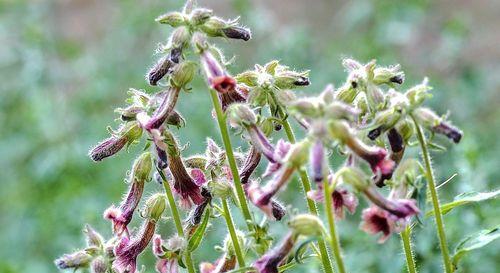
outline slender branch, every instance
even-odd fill
[[[328,178],[325,176],[323,183],[324,195],[325,205],[325,209],[329,225],[330,239],[331,247],[337,263],[337,268],[340,273],[344,273],[346,272],[344,264],[341,253],[340,243],[336,231],[335,222],[333,209],[332,198],[330,198],[332,195],[332,190],[328,182]]]
[[[210,89],[210,93],[215,110],[218,123],[220,131],[223,141],[227,157],[228,162],[230,166],[231,172],[233,177],[234,185],[236,189],[237,196],[240,207],[249,231],[253,231],[252,224],[252,218],[247,202],[243,187],[242,186],[236,162],[234,155],[232,146],[227,127],[225,115],[224,114],[216,92],[216,90]]]
[[[157,170],[162,179],[162,184],[165,190],[165,192],[174,221],[177,232],[180,237],[184,238],[185,236],[180,216],[173,194],[172,190],[169,183],[166,178],[162,170]],[[190,251],[185,251],[185,258],[187,269],[189,273],[196,273],[193,263]]]
[[[436,218],[437,231],[444,264],[446,273],[452,273],[453,270],[449,254],[449,250],[447,244],[446,236],[441,211],[435,180],[431,163],[431,158],[427,148],[427,143],[424,135],[420,126],[416,120],[415,117],[411,116],[415,125],[417,133],[418,140],[420,144],[425,165],[425,173],[429,186],[429,190],[431,195],[434,212],[435,220]]]
[[[243,253],[241,249],[234,224],[232,218],[229,207],[226,200],[222,198],[221,200],[223,208],[223,215],[225,219],[230,235],[239,266],[241,268],[245,267],[245,262]]]
[[[309,180],[308,176],[305,170],[300,169],[298,170],[305,198],[306,199],[309,212],[314,215],[318,215],[316,203],[312,200],[307,197],[307,192],[311,190],[311,184]],[[332,266],[329,255],[327,250],[326,245],[323,239],[319,239],[318,244],[319,250],[321,255],[320,256],[322,262],[324,273],[334,273]],[[284,119],[283,122],[283,126],[285,130],[289,143],[295,143],[296,141],[293,131],[287,119]],[[280,116],[283,118],[286,116],[280,108]]]
[[[416,266],[414,259],[414,257],[411,244],[411,228],[409,224],[400,234],[405,254],[408,273],[417,273]]]

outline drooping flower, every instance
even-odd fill
[[[273,156],[272,156],[275,160],[275,162],[269,162],[265,171],[263,175],[264,177],[274,175],[282,166],[286,157],[290,150],[292,146],[292,144],[288,142],[281,139],[276,143],[276,147],[274,150]]]
[[[156,256],[157,260],[155,268],[158,273],[178,273],[179,271],[178,257],[177,253],[183,248],[184,242],[182,238],[176,236],[171,238],[165,242],[159,234],[154,234],[152,241],[152,253]]]
[[[220,93],[226,93],[232,91],[236,88],[236,80],[227,73],[223,68],[219,62],[212,54],[209,50],[204,50],[201,54],[201,63],[203,67],[205,75],[210,86],[210,87],[214,89]]]
[[[242,168],[240,172],[240,176],[241,182],[242,184],[246,184],[249,180],[252,174],[257,167],[260,161],[261,157],[261,153],[258,152],[256,148],[252,145],[249,150]]]
[[[373,206],[364,210],[363,209],[362,217],[363,221],[361,224],[361,229],[370,234],[382,233],[382,235],[377,242],[384,243],[390,236],[394,232],[395,224],[394,220],[390,218],[388,212],[379,208],[375,206]]]
[[[94,161],[100,161],[117,153],[125,147],[131,144],[140,138],[142,134],[142,130],[137,122],[127,122],[121,126],[117,131],[111,131],[112,136],[106,139],[101,142],[96,146],[89,151],[89,157]]]
[[[272,249],[265,254],[254,262],[253,266],[257,271],[259,273],[278,273],[278,267],[285,259],[289,254],[293,248],[295,244],[296,240],[296,236],[290,232],[284,238],[280,245]]]
[[[250,201],[262,211],[269,219],[278,221],[282,219],[286,212],[285,208],[278,202],[276,200],[272,199],[266,202],[262,202],[262,198],[265,193],[261,187],[254,181],[250,181],[252,182],[245,184],[245,192]]]
[[[332,204],[336,218],[343,219],[345,216],[344,210],[347,210],[351,215],[355,212],[358,205],[358,198],[353,193],[342,187],[337,186],[333,192],[331,196],[332,200]],[[307,197],[318,202],[324,202],[324,193],[322,184],[318,184],[318,190],[312,190],[307,193]]]
[[[130,184],[128,192],[118,208],[113,205],[104,212],[104,218],[111,220],[113,223],[113,230],[115,234],[120,235],[124,232],[128,235],[128,230],[127,228],[140,201],[143,193],[145,182],[150,181],[150,174],[152,167],[152,161],[150,152],[145,152],[135,160],[130,175],[129,182]]]

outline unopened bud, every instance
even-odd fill
[[[230,105],[227,111],[229,123],[234,127],[243,126],[247,126],[254,125],[257,121],[257,119],[254,113],[247,105],[243,104],[236,103],[231,105]]]
[[[288,225],[292,230],[295,234],[299,235],[308,236],[320,236],[326,234],[325,229],[322,222],[317,216],[309,214],[299,214],[294,217],[289,221]]]
[[[335,94],[336,99],[342,102],[348,103],[348,104],[352,103],[355,99],[359,92],[358,90],[352,87],[350,83],[348,83],[339,88]]]
[[[320,111],[319,106],[316,101],[310,99],[304,98],[300,98],[302,99],[298,99],[292,103],[289,107],[290,111],[297,113],[304,117],[310,118],[314,118],[319,116],[321,114]]]
[[[298,168],[302,166],[307,163],[309,156],[309,148],[311,143],[307,140],[303,140],[303,141],[293,144],[284,161],[293,167]]]
[[[150,174],[152,169],[152,157],[150,152],[144,152],[135,160],[132,169],[131,177],[134,179],[142,182],[149,181],[151,178]]]
[[[405,94],[412,108],[413,107],[414,108],[419,106],[423,103],[425,99],[426,99],[430,97],[432,95],[427,92],[433,89],[428,84],[428,80],[426,77],[422,82],[422,83],[415,86],[409,89]]]
[[[259,77],[258,73],[252,70],[251,70],[240,73],[236,76],[235,77],[238,83],[241,83],[246,85],[250,87],[254,87],[258,85],[258,77]]]
[[[215,17],[212,17],[208,20],[199,28],[209,36],[214,37],[225,37],[233,39],[239,39],[247,41],[251,38],[251,32],[247,29],[236,25],[235,26],[236,22],[231,22],[229,23],[219,18]]]
[[[113,132],[112,136],[106,139],[90,150],[89,153],[90,158],[94,161],[100,161],[115,154],[121,150],[125,145],[129,145],[139,139],[142,135],[142,129],[137,122],[128,122],[123,125],[120,128],[117,132]]]
[[[373,122],[373,126],[377,128],[371,130],[368,134],[368,138],[374,140],[383,133],[392,128],[393,128],[400,119],[402,115],[402,110],[395,108],[389,108],[389,109],[378,112]]]
[[[337,119],[352,120],[356,118],[360,113],[361,112],[357,109],[345,103],[339,102],[340,101],[335,101],[326,105],[325,105],[323,110],[326,117],[326,118],[333,119]]]
[[[76,269],[88,266],[92,259],[92,256],[88,254],[85,250],[81,250],[70,254],[65,254],[61,257],[55,260],[55,265],[60,269],[65,269],[72,268]]]
[[[364,66],[363,65],[357,61],[353,59],[347,58],[342,60],[342,64],[346,69],[349,72],[360,69]]]
[[[92,273],[104,273],[108,272],[109,266],[108,266],[109,264],[107,260],[103,256],[99,256],[93,260],[90,267]]]
[[[213,13],[213,11],[208,9],[202,8],[197,8],[192,11],[190,16],[191,18],[191,24],[195,25],[199,25],[203,24],[212,17]]]
[[[144,208],[142,212],[142,216],[147,218],[151,220],[158,221],[163,213],[166,207],[166,199],[164,194],[160,193],[156,193],[146,200]]]
[[[235,252],[231,236],[227,235],[223,243],[223,249],[224,253],[226,253],[230,256],[231,256],[235,255]],[[240,230],[236,230],[236,236],[240,247],[245,247],[246,243],[245,234],[241,231]]]
[[[274,84],[277,88],[282,89],[291,89],[302,86],[306,86],[310,84],[309,78],[308,77],[309,71],[299,72],[288,70],[283,70],[285,71],[281,71],[274,76]]]
[[[360,170],[356,168],[352,167],[344,167],[341,169],[337,171],[336,177],[340,177],[344,183],[346,183],[351,185],[357,189],[361,191],[367,188],[370,184],[369,178]]]
[[[171,125],[177,127],[177,128],[184,127],[186,123],[185,120],[182,115],[178,112],[174,110],[170,112],[165,122],[169,125]]]
[[[232,186],[228,181],[224,180],[211,180],[208,184],[209,189],[214,198],[220,198],[225,199],[229,198],[232,194],[233,193],[232,188]]]
[[[87,246],[91,247],[93,246],[97,247],[101,247],[103,244],[104,240],[102,236],[95,230],[89,225],[87,224],[84,229],[83,231],[86,237],[87,245]]]
[[[407,118],[405,118],[397,124],[396,128],[399,133],[402,137],[405,143],[407,143],[413,135],[414,133],[414,127],[412,121]]]
[[[178,12],[171,12],[161,15],[154,20],[162,24],[167,24],[173,27],[178,27],[186,24],[186,22],[187,22],[185,17],[182,13]]]
[[[191,61],[185,61],[175,66],[172,72],[171,78],[171,82],[172,86],[179,88],[183,88],[184,87],[190,82],[191,82],[194,77],[196,70],[196,63]]]
[[[404,72],[400,70],[400,66],[398,65],[394,65],[396,66],[388,67],[378,67],[374,69],[374,75],[373,82],[378,85],[383,84],[388,84],[393,83],[402,84],[405,78],[405,76]]]
[[[177,48],[182,49],[186,47],[191,38],[191,35],[187,27],[183,26],[177,28],[172,34],[170,39],[170,43],[172,48]]]

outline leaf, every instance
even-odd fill
[[[455,254],[453,255],[452,262],[455,267],[456,268],[461,258],[466,254],[472,250],[478,249],[483,247],[495,240],[500,238],[500,225],[490,230],[482,230],[475,234],[468,237],[462,241],[458,244],[455,250]]]
[[[210,210],[208,207],[206,212],[202,221],[202,222],[197,228],[189,240],[188,245],[188,251],[192,252],[198,248],[202,240],[209,222],[210,214]]]
[[[302,242],[297,248],[294,255],[294,258],[297,263],[300,264],[303,262],[303,256],[307,250],[307,246],[311,243],[312,243],[318,240],[318,237],[312,237]]]
[[[493,198],[500,194],[500,189],[490,192],[470,192],[461,194],[455,197],[453,202],[452,200],[452,202],[441,205],[441,210],[443,215],[447,214],[449,212],[456,207],[459,206],[475,202],[478,202]],[[434,211],[430,211],[426,213],[427,218],[428,217],[434,215]]]

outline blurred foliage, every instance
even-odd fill
[[[64,0],[17,1],[1,0],[0,5],[0,110],[0,167],[0,246],[0,272],[55,272],[53,258],[83,243],[81,232],[84,223],[90,223],[105,234],[110,235],[109,223],[103,220],[101,212],[113,202],[117,203],[125,188],[124,178],[138,147],[100,164],[93,164],[86,155],[88,148],[106,136],[105,125],[116,125],[112,109],[123,104],[128,87],[152,89],[146,85],[143,75],[156,58],[153,54],[157,44],[166,40],[169,29],[152,21],[161,12],[182,7],[181,1],[108,1]],[[493,45],[500,42],[499,36],[488,32],[500,23],[498,16],[491,15],[499,3],[482,1],[484,5],[468,2],[416,0],[408,1],[316,1],[314,6],[308,1],[214,1],[200,1],[226,17],[242,16],[242,22],[254,30],[254,39],[248,43],[232,42],[224,46],[229,57],[234,53],[237,62],[229,69],[236,73],[256,63],[264,63],[275,57],[296,69],[311,69],[312,87],[301,92],[318,92],[329,82],[340,84],[345,76],[340,63],[342,56],[351,56],[366,61],[376,57],[381,64],[401,63],[408,76],[406,86],[419,82],[425,76],[429,76],[435,89],[432,105],[443,114],[450,109],[454,122],[465,131],[464,141],[445,154],[435,154],[435,164],[440,182],[456,172],[459,176],[439,190],[443,202],[452,200],[455,195],[469,190],[486,191],[499,187],[500,171],[498,158],[500,126],[500,80],[499,53]],[[340,223],[339,231],[349,272],[404,272],[404,258],[397,235],[382,246],[357,228],[360,218],[359,213]],[[195,153],[203,150],[205,136],[219,137],[210,116],[211,107],[204,83],[198,79],[190,94],[183,94],[179,108],[189,123],[180,133],[182,142],[191,144],[185,153]],[[498,225],[499,200],[458,208],[445,216],[446,230],[452,248],[467,234]],[[434,227],[428,219],[414,234],[416,257],[421,272],[440,272],[441,263]],[[499,246],[497,242],[463,259],[461,272],[492,272],[500,266]],[[225,235],[222,229],[210,228],[209,235],[195,255],[195,261],[212,260],[218,256],[212,249]],[[299,183],[292,183],[282,200],[302,210]],[[317,272],[318,264],[310,263],[297,268],[293,272]],[[158,185],[147,184],[147,192],[159,190]],[[140,262],[146,263],[151,255],[145,254]],[[173,228],[167,224],[165,234],[171,234]],[[274,224],[272,229],[282,229],[284,224]]]

